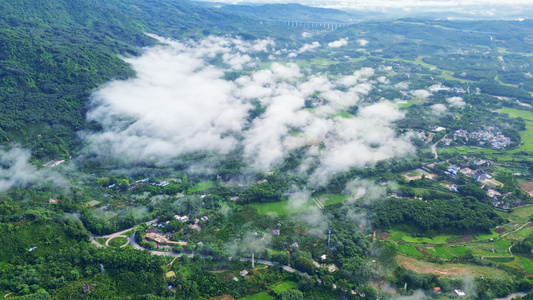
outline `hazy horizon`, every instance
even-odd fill
[[[200,2],[209,2],[225,4],[255,5],[262,4],[280,4],[295,3],[308,6],[343,10],[368,11],[384,13],[392,16],[416,14],[427,14],[443,12],[462,15],[462,17],[481,18],[492,18],[496,19],[503,18],[509,18],[520,19],[525,18],[529,19],[533,10],[533,0],[511,0],[503,2],[494,0],[467,0],[463,1],[455,0],[289,0],[219,0],[215,1],[205,0],[193,0]],[[449,17],[444,14],[443,17]]]

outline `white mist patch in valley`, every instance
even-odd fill
[[[9,150],[0,149],[0,192],[4,192],[14,187],[24,188],[30,186],[48,184],[52,184],[58,187],[64,188],[68,188],[68,181],[59,174],[50,169],[44,169],[40,171],[34,166],[29,163],[29,160],[31,155],[30,151],[17,148]]]
[[[356,40],[359,45],[363,47],[366,47],[369,43],[370,42],[366,39],[363,39],[361,38]]]
[[[387,102],[381,102],[361,108],[355,118],[334,118],[326,135],[332,137],[323,140],[324,148],[318,155],[320,162],[319,166],[314,172],[311,179],[312,183],[321,185],[326,183],[336,173],[348,171],[352,167],[361,167],[372,166],[379,161],[393,157],[410,155],[414,154],[415,149],[411,143],[411,136],[407,135],[397,136],[392,123],[401,119],[405,116],[394,104]]]
[[[408,92],[413,96],[419,98],[426,99],[432,96],[432,92],[427,90],[421,89],[417,90],[415,90]]]
[[[430,111],[432,115],[439,117],[439,116],[443,116],[447,111],[447,107],[443,104],[435,104],[430,107],[431,110]]]
[[[248,111],[251,106],[232,95],[235,88],[234,83],[222,79],[223,71],[207,64],[206,60],[221,54],[224,60],[225,55],[234,55],[226,60],[235,68],[239,47],[249,51],[256,49],[262,51],[265,46],[263,41],[257,49],[252,45],[233,45],[225,39],[212,38],[197,44],[189,45],[168,41],[166,45],[158,46],[146,50],[143,56],[125,59],[137,73],[136,78],[123,81],[112,81],[93,94],[91,103],[92,108],[87,115],[88,120],[93,120],[102,124],[105,132],[86,136],[92,151],[105,155],[111,155],[124,161],[146,161],[166,163],[169,158],[196,151],[210,151],[226,153],[234,149],[239,144],[231,132],[241,132]]]
[[[137,77],[127,80],[110,82],[93,94],[88,119],[100,123],[103,128],[102,132],[84,135],[90,152],[126,163],[146,162],[158,165],[168,164],[181,155],[200,151],[225,154],[235,150],[241,151],[247,164],[255,171],[264,171],[279,166],[291,150],[309,146],[300,171],[314,170],[311,175],[313,184],[324,184],[337,172],[346,172],[349,168],[371,166],[381,159],[414,154],[409,135],[397,135],[394,123],[405,116],[398,107],[386,101],[366,104],[365,97],[377,86],[388,83],[384,78],[372,79],[375,71],[371,68],[358,69],[350,75],[331,79],[323,74],[310,75],[293,63],[274,63],[260,70],[249,69],[259,53],[265,54],[276,51],[271,40],[248,42],[230,38],[210,37],[198,42],[181,43],[158,38],[164,44],[146,49],[143,56],[125,59],[137,73]],[[224,79],[224,70],[231,69],[237,70],[242,67],[248,70],[246,74],[234,80]],[[259,104],[265,111],[249,122],[249,112],[254,106]],[[349,117],[336,115],[354,105],[360,108]],[[305,109],[306,101],[315,101],[313,109]]]
[[[338,48],[344,46],[346,46],[348,43],[348,37],[344,38],[328,43],[328,47],[333,48]]]
[[[314,42],[310,44],[304,44],[298,51],[298,53],[301,53],[315,49],[319,47],[320,47],[320,43],[317,41]]]
[[[446,101],[452,106],[458,107],[461,108],[465,106],[466,104],[462,98],[460,97],[455,96],[453,97],[447,98]]]

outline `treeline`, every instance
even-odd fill
[[[288,188],[288,184],[282,176],[275,174],[259,177],[257,182],[250,187],[246,189],[239,194],[239,203],[251,203],[274,202],[279,201],[282,199],[284,191]]]
[[[503,222],[503,219],[488,205],[477,200],[473,197],[468,196],[461,199],[457,198],[449,200],[433,200],[428,202],[417,200],[411,200],[392,198],[372,204],[369,209],[374,213],[372,220],[373,224],[379,228],[390,228],[394,226],[405,224],[412,226],[424,232],[432,231],[437,232],[482,232],[487,233],[492,228]]]
[[[531,103],[533,102],[533,97],[530,93],[523,89],[518,88],[497,83],[487,82],[480,82],[475,84],[480,88],[482,93],[486,93],[491,95],[508,97],[515,98],[519,100]]]

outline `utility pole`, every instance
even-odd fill
[[[331,230],[328,230],[328,248],[330,248],[330,244]]]
[[[254,252],[253,254],[252,252],[252,269],[255,268],[255,267]]]

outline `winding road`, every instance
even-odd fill
[[[133,233],[133,235],[129,237],[125,235],[124,234],[134,229],[133,228],[133,227],[127,229],[110,234],[106,235],[98,236],[90,236],[90,242],[98,247],[102,247],[109,246],[109,241],[115,238],[119,237],[123,237],[127,239],[127,241],[124,245],[120,246],[120,248],[124,247],[131,243],[131,239],[134,235]],[[100,244],[96,239],[97,238],[106,238],[107,240],[105,244],[105,245]],[[146,225],[151,225],[157,223],[158,219],[155,219],[145,222]],[[145,249],[141,247],[140,249]]]
[[[135,249],[138,250],[148,251],[153,255],[173,257],[181,257],[185,255],[192,258],[195,254],[193,253],[189,254],[159,251],[153,250],[149,250],[143,247],[137,243],[136,238],[134,233],[129,237],[124,235],[126,232],[131,231],[133,227],[124,230],[107,235],[99,236],[90,236],[90,242],[98,247],[104,247],[109,246],[109,241],[114,238],[120,237],[124,237],[128,239],[128,242],[121,246],[121,248],[129,244]],[[310,276],[306,273],[291,267],[282,264],[278,265],[285,271],[291,273],[297,272],[300,276]],[[254,263],[261,264],[271,266],[275,266],[276,262],[265,260],[260,259],[256,259]],[[100,244],[96,239],[99,238],[107,238],[105,245]],[[151,225],[157,223],[158,219],[156,219],[146,222],[147,225]],[[240,260],[242,262],[251,261],[251,258],[242,257]],[[319,278],[316,280],[320,283],[323,281]],[[207,255],[201,255],[202,258],[207,258]]]
[[[435,159],[438,159],[437,146],[438,143],[444,139],[447,135],[446,133],[443,137],[436,142],[430,146],[431,151],[434,155]]]

